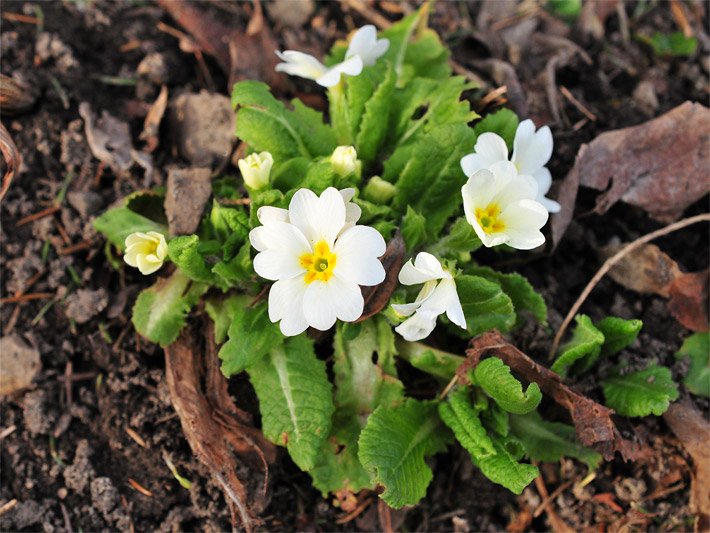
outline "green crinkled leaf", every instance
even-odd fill
[[[249,226],[252,228],[256,227],[260,225],[257,214],[258,214],[258,209],[263,206],[270,206],[288,209],[288,202],[284,194],[278,190],[267,190],[259,191],[251,195],[250,211],[249,218]]]
[[[126,206],[111,208],[95,219],[93,224],[95,229],[99,232],[105,235],[110,242],[122,250],[124,249],[126,237],[135,232],[145,232],[154,231],[165,235],[169,234],[167,225],[156,222],[132,210]]]
[[[364,467],[370,472],[372,481],[385,487],[381,497],[390,507],[400,508],[406,505],[414,505],[425,496],[427,487],[434,475],[424,460],[426,457],[445,450],[450,436],[438,417],[436,401],[420,401],[410,398],[402,405],[395,407],[380,406],[369,418],[359,440],[359,458]]]
[[[474,336],[494,328],[504,332],[509,331],[515,323],[516,317],[512,301],[503,291],[499,285],[479,276],[461,275],[455,278],[458,294],[466,319],[469,334]]]
[[[408,154],[407,161],[396,179],[397,192],[392,205],[402,213],[408,205],[427,218],[430,234],[437,235],[451,215],[461,208],[461,187],[465,184],[466,178],[460,167],[460,160],[466,152],[466,147],[472,145],[474,137],[473,131],[465,124],[448,124],[432,128],[428,134],[412,145],[413,149]],[[383,178],[389,181],[395,181],[391,168],[386,163]]]
[[[245,296],[241,296],[236,299],[231,322],[227,335],[228,339],[219,352],[219,356],[222,361],[221,369],[223,374],[228,377],[249,368],[263,358],[272,350],[283,343],[284,338],[279,329],[278,325],[271,322],[268,316],[268,307],[265,302],[250,308],[251,298]]]
[[[604,334],[596,328],[589,317],[585,315],[577,315],[575,318],[576,323],[571,340],[560,348],[560,353],[550,369],[564,377],[572,366],[576,364],[581,370],[590,368],[600,355],[602,346],[604,342]]]
[[[407,206],[407,210],[405,216],[402,218],[401,227],[402,236],[405,242],[407,250],[411,251],[415,249],[425,240],[427,228],[426,218],[421,215],[409,206]]]
[[[178,336],[185,323],[185,319],[191,308],[208,288],[205,284],[192,282],[187,276],[177,269],[169,278],[161,278],[152,286],[142,291],[137,298],[132,311],[132,321],[137,331],[147,339],[164,347],[172,343]]]
[[[471,405],[470,398],[471,391],[470,387],[458,387],[448,395],[446,401],[439,404],[439,415],[444,422],[453,432],[456,438],[467,451],[474,457],[478,459],[495,454],[496,450],[493,444],[480,420],[478,411]]]
[[[489,132],[497,134],[504,139],[510,152],[513,148],[513,143],[515,135],[519,122],[517,115],[512,111],[508,109],[501,109],[496,112],[489,114],[474,127],[474,131],[477,137],[484,133]]]
[[[683,382],[687,389],[694,394],[710,397],[710,333],[707,332],[694,334],[685,339],[680,349],[675,355],[677,359],[690,358],[690,366]]]
[[[199,250],[200,242],[198,235],[185,236],[175,237],[170,240],[168,244],[168,253],[171,260],[186,276],[195,281],[209,283],[213,281],[213,274]]]
[[[679,397],[678,387],[672,379],[670,370],[654,363],[646,369],[628,374],[610,377],[602,382],[603,390],[607,405],[623,416],[634,417],[641,417],[653,414],[659,417],[667,410],[671,401],[675,401]]]
[[[443,380],[450,380],[455,373],[457,368],[464,362],[464,357],[442,351],[417,342],[411,342],[398,338],[396,342],[400,358],[408,361],[411,365],[420,370]]]
[[[469,254],[482,246],[481,240],[476,234],[473,228],[465,218],[457,218],[451,226],[447,234],[440,239],[429,248],[430,253],[438,257],[458,258],[459,254]]]
[[[480,276],[499,284],[505,293],[511,298],[517,315],[522,311],[527,311],[539,322],[546,323],[547,319],[547,307],[544,300],[540,294],[536,292],[526,278],[516,273],[504,273],[498,272],[488,267],[478,266],[465,269],[467,273]],[[521,321],[518,317],[518,326]]]
[[[214,322],[215,332],[215,342],[220,345],[226,340],[229,327],[231,326],[233,318],[236,312],[244,306],[244,295],[232,295],[227,297],[213,297],[205,299],[205,310],[210,318]]]
[[[230,287],[235,286],[242,282],[250,280],[255,274],[251,257],[251,244],[247,240],[239,249],[236,255],[229,260],[218,261],[212,268],[212,272],[217,276],[220,281],[219,285]]]
[[[533,465],[519,462],[516,458],[516,454],[511,452],[517,446],[516,442],[498,438],[492,439],[496,453],[492,455],[475,460],[474,463],[488,479],[505,487],[512,492],[519,495],[539,474],[538,468]]]
[[[474,370],[475,379],[478,385],[501,407],[507,411],[516,414],[525,414],[537,408],[542,398],[540,389],[536,382],[530,383],[527,390],[523,393],[522,385],[512,374],[509,367],[500,359],[495,357],[491,357],[481,361]]]
[[[601,355],[606,356],[611,355],[625,348],[634,342],[638,336],[643,324],[641,320],[627,320],[616,317],[607,317],[595,324],[596,328],[601,331],[604,337],[604,342],[601,349]]]
[[[358,156],[366,166],[376,159],[378,151],[386,137],[389,125],[389,116],[392,105],[392,100],[394,95],[395,75],[393,70],[389,69],[385,78],[376,89],[370,98],[366,101],[355,144]]]
[[[332,397],[332,386],[327,377],[325,363],[316,358],[312,341],[303,334],[288,339],[248,368],[250,379],[258,397],[264,435],[273,442],[286,447],[293,461],[302,469],[307,471],[315,466],[319,452],[331,430],[331,418],[335,409]]]
[[[294,111],[286,109],[285,105],[274,98],[266,84],[255,81],[243,81],[234,85],[232,93],[232,105],[236,112],[236,135],[256,152],[269,151],[277,162],[294,157],[303,156],[308,158],[330,155],[336,146],[335,136],[331,129],[322,123],[321,115],[294,101]]]
[[[245,211],[241,208],[224,206],[214,199],[208,219],[208,233],[214,238],[226,245],[228,242],[230,247],[234,247],[235,243],[243,242],[247,239],[249,230],[249,218]]]
[[[420,27],[414,38],[409,44],[406,50],[404,63],[413,70],[413,75],[431,78],[439,80],[443,79],[445,80],[450,79],[451,72],[451,68],[448,63],[450,53],[448,49],[442,42],[438,34],[432,29],[425,27]]]
[[[536,410],[525,415],[510,415],[510,422],[513,433],[522,443],[528,456],[533,460],[555,462],[559,461],[561,457],[573,457],[587,464],[591,470],[596,469],[601,461],[602,457],[598,452],[583,446],[577,441],[574,427],[563,423],[545,421]]]
[[[374,317],[359,324],[338,323],[334,344],[335,403],[337,410],[333,425],[333,433],[325,443],[311,475],[315,486],[325,494],[341,490],[356,492],[364,488],[372,488],[370,477],[358,459],[358,439],[369,415],[379,406],[393,406],[404,401],[404,387],[396,376],[394,336],[390,325],[383,319]]]
[[[439,404],[439,414],[447,426],[452,429],[456,438],[469,453],[475,465],[492,481],[501,485],[518,494],[539,474],[538,469],[532,465],[517,462],[521,455],[520,445],[516,440],[503,437],[499,435],[489,436],[481,422],[478,411],[470,403],[471,388],[467,387],[459,387],[447,396],[447,401]]]
[[[312,164],[310,159],[303,157],[296,157],[277,164],[275,161],[270,177],[272,187],[284,193],[292,189],[299,188],[305,175]]]

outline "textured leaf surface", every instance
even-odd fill
[[[601,349],[601,356],[607,356],[613,354],[627,347],[635,341],[643,325],[642,320],[627,320],[616,317],[606,317],[594,325],[604,335],[604,342]]]
[[[208,315],[215,325],[215,340],[216,344],[221,344],[226,340],[228,330],[231,325],[235,313],[244,306],[244,295],[233,295],[228,297],[213,297],[205,299],[205,309]]]
[[[279,329],[278,325],[271,322],[268,316],[268,308],[265,302],[250,308],[251,298],[242,295],[235,303],[232,308],[232,320],[227,333],[228,339],[219,352],[219,356],[222,361],[221,369],[224,375],[228,377],[247,369],[283,342],[284,338]]]
[[[273,442],[286,447],[292,459],[302,470],[310,470],[316,463],[318,454],[331,429],[331,418],[334,411],[332,396],[332,386],[327,377],[325,364],[316,358],[312,341],[303,335],[287,339],[285,343],[276,347],[267,355],[248,368],[250,379],[259,400],[264,435]]]
[[[469,335],[476,335],[494,328],[504,332],[509,331],[515,323],[516,317],[512,301],[502,290],[498,284],[485,279],[479,276],[462,275],[455,278],[458,293],[466,319]]]
[[[440,239],[429,248],[430,253],[439,257],[444,257],[457,258],[461,253],[466,254],[474,251],[481,247],[482,243],[476,234],[473,228],[465,218],[457,218],[451,226],[447,234]]]
[[[671,401],[675,401],[679,397],[678,387],[672,379],[670,370],[665,367],[653,364],[646,369],[623,376],[619,375],[606,379],[602,383],[606,404],[622,416],[635,417],[641,417],[653,414],[660,417],[668,408]]]
[[[438,417],[436,402],[408,399],[403,405],[392,408],[381,406],[370,417],[359,439],[359,455],[361,463],[370,472],[373,482],[383,485],[385,490],[380,497],[393,508],[400,508],[406,505],[414,505],[425,496],[427,487],[433,477],[433,472],[423,459],[428,456],[445,450],[450,436]]]
[[[481,422],[477,409],[471,405],[470,400],[471,389],[467,387],[460,387],[448,395],[446,402],[439,404],[439,414],[447,426],[452,429],[456,438],[469,453],[475,465],[492,481],[501,485],[518,494],[539,474],[538,469],[532,465],[518,462],[520,453],[519,446],[516,441],[496,435],[490,437]]]
[[[539,386],[535,383],[530,383],[526,391],[523,391],[522,385],[512,374],[509,367],[500,359],[495,357],[491,357],[483,360],[475,367],[474,374],[477,384],[501,407],[509,412],[517,414],[525,414],[535,409],[540,403],[542,396]]]
[[[137,298],[132,311],[132,321],[137,331],[147,339],[164,347],[172,343],[178,336],[185,323],[185,319],[191,308],[207,289],[207,285],[192,282],[185,274],[177,270],[168,278],[161,278],[152,286],[142,291]]]
[[[519,317],[521,311],[529,312],[537,321],[544,323],[547,321],[547,307],[544,300],[540,294],[536,292],[526,278],[516,273],[504,273],[498,272],[488,267],[476,266],[466,270],[467,273],[480,276],[499,284],[505,293],[509,296],[513,303],[518,319],[518,325],[521,321]]]
[[[398,338],[397,345],[399,356],[407,361],[416,368],[444,380],[450,380],[455,373],[457,368],[464,362],[464,357],[439,350],[417,342],[411,342]]]
[[[676,354],[676,358],[681,359],[689,358],[690,362],[689,368],[683,382],[686,387],[690,392],[710,398],[710,333],[696,333],[685,339],[680,349]]]
[[[168,244],[168,253],[171,260],[186,276],[193,280],[208,283],[212,281],[214,276],[202,255],[197,251],[201,241],[197,235],[175,237],[171,239]]]
[[[583,446],[577,441],[574,427],[563,423],[546,421],[534,410],[526,415],[510,415],[510,421],[512,432],[522,443],[528,456],[533,460],[555,462],[559,461],[561,457],[573,457],[587,464],[590,469],[596,469],[602,458],[600,454],[593,450]]]
[[[601,348],[604,342],[604,334],[596,328],[589,317],[585,315],[578,315],[575,317],[576,325],[571,340],[560,348],[560,354],[553,364],[551,369],[562,376],[566,376],[570,368],[577,363],[580,367],[587,368],[591,367],[598,357],[601,352]]]
[[[426,218],[421,215],[409,206],[407,206],[407,210],[405,216],[402,218],[401,227],[402,236],[405,242],[408,251],[411,251],[417,248],[426,238]]]

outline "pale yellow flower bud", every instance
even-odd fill
[[[238,166],[246,185],[252,189],[257,190],[262,188],[268,185],[272,166],[274,161],[272,155],[268,152],[262,152],[258,154],[256,153],[251,154],[245,158],[238,161]]]
[[[130,266],[138,268],[142,274],[147,275],[151,274],[161,268],[168,253],[168,246],[164,236],[157,232],[151,231],[146,233],[138,232],[133,233],[126,238],[125,245],[124,261]]]
[[[353,173],[360,173],[361,163],[357,158],[357,152],[353,146],[338,146],[331,156],[330,160],[336,173],[343,176]]]

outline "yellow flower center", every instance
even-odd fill
[[[483,230],[487,234],[498,233],[505,230],[505,224],[499,218],[501,210],[497,203],[493,203],[484,208],[476,208],[475,213],[476,218]]]
[[[333,274],[336,263],[336,255],[331,252],[328,244],[324,241],[320,241],[315,245],[313,253],[305,253],[301,255],[299,259],[301,266],[306,269],[305,280],[307,285],[317,280],[327,282]]]

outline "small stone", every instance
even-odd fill
[[[59,499],[64,500],[68,495],[68,491],[65,487],[61,487],[57,492],[57,495]]]
[[[22,406],[24,424],[26,428],[32,435],[45,434],[49,433],[56,419],[56,412],[51,409],[47,402],[46,393],[42,388],[34,391],[26,393],[22,399]]]
[[[95,472],[90,461],[90,457],[93,453],[86,439],[83,439],[78,442],[73,463],[64,470],[64,477],[66,486],[70,489],[80,493],[84,491],[91,478],[95,477]]]
[[[40,355],[38,350],[30,346],[17,334],[0,338],[0,394],[9,394],[29,386],[41,367]]]
[[[186,169],[170,168],[168,173],[165,209],[168,221],[170,235],[187,235],[195,233],[200,223],[205,206],[211,194],[211,173],[209,168],[192,168]]]
[[[171,68],[175,68],[168,59],[164,53],[155,52],[151,52],[144,57],[139,64],[136,71],[138,76],[146,79],[156,85],[160,85],[165,84],[171,81],[170,74]]]
[[[656,90],[654,84],[650,81],[645,80],[640,82],[636,87],[633,93],[633,99],[639,106],[644,113],[651,115],[658,109],[659,105]]]
[[[98,193],[91,191],[74,191],[68,193],[67,198],[70,205],[75,208],[82,218],[85,219],[99,211],[103,206],[103,198]]]
[[[269,14],[276,20],[285,26],[293,28],[297,28],[301,27],[309,20],[313,13],[315,6],[313,0],[302,0],[298,1],[288,0],[275,0],[266,4]]]
[[[98,477],[92,481],[90,486],[92,502],[93,506],[101,512],[105,516],[109,515],[118,503],[119,497],[118,491],[113,484],[111,479],[107,477]]]
[[[170,129],[174,134],[179,154],[195,166],[216,168],[226,162],[232,150],[235,126],[235,117],[229,98],[223,95],[202,91],[197,94],[191,93],[181,94],[170,103],[169,123]]]
[[[108,297],[106,289],[100,288],[96,290],[80,289],[68,297],[65,312],[67,317],[74,320],[78,324],[82,324],[87,322],[93,317],[101,312],[107,307],[108,301]]]

